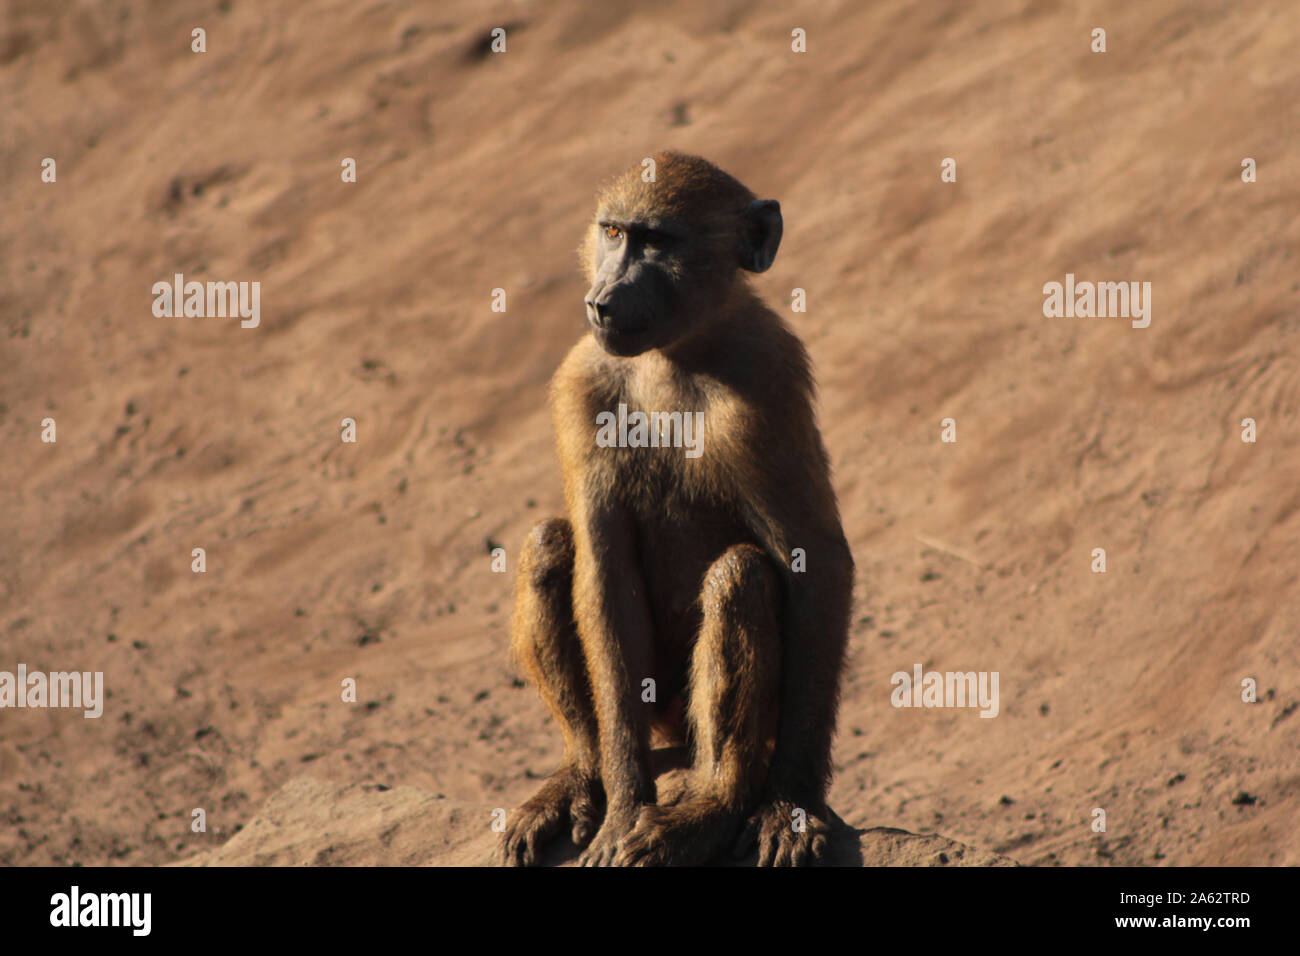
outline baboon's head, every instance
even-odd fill
[[[600,195],[595,220],[589,228],[581,251],[590,286],[585,298],[587,319],[599,344],[612,355],[633,356],[683,340],[703,327],[728,302],[739,271],[762,272],[772,265],[782,234],[782,217],[776,200],[759,200],[737,180],[702,158],[666,151],[654,157],[653,182],[648,167],[637,166],[614,181]]]

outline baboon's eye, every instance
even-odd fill
[[[606,225],[604,228],[605,233],[608,238],[612,240],[617,240],[621,238],[623,234],[621,229],[616,226],[610,225]]]

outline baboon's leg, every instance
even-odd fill
[[[572,612],[573,540],[570,521],[554,517],[536,525],[527,538],[520,559],[512,621],[512,651],[556,719],[565,741],[561,765],[523,806],[508,815],[501,845],[502,861],[508,865],[537,865],[544,844],[569,823],[573,842],[581,846],[589,842],[601,822],[602,793],[600,788],[596,722],[586,667]]]
[[[624,840],[618,864],[693,864],[707,862],[732,843],[762,788],[777,724],[779,700],[781,581],[770,559],[756,546],[740,545],[731,547],[709,568],[702,591],[703,621],[692,659],[687,720],[695,756],[683,795],[674,805],[645,807],[634,832]]]

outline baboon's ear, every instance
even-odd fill
[[[772,265],[783,234],[783,221],[778,201],[773,200],[756,200],[748,205],[742,215],[740,267],[755,273],[764,272]]]

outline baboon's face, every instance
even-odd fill
[[[628,357],[672,345],[700,329],[727,300],[738,269],[761,272],[771,265],[781,238],[782,223],[779,205],[773,200],[756,201],[736,180],[704,161],[669,153],[660,157],[657,182],[647,184],[631,174],[609,190],[603,198],[583,248],[591,286],[585,297],[587,320],[600,346],[611,355]]]
[[[595,278],[585,297],[587,320],[601,348],[615,356],[634,356],[654,348],[665,346],[681,337],[691,327],[691,307],[702,291],[693,288],[690,265],[691,237],[682,223],[662,221],[637,221],[605,215],[595,224]]]

